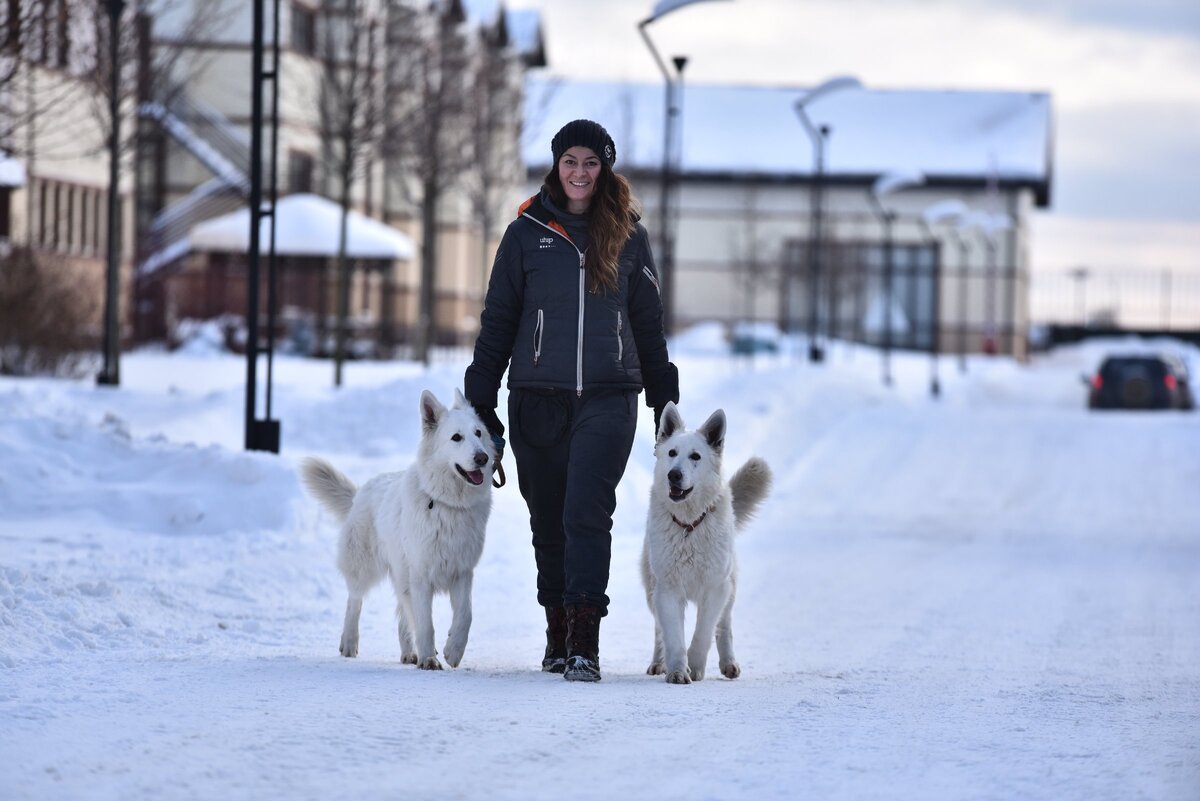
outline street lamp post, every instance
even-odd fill
[[[968,212],[966,205],[958,200],[950,199],[933,204],[924,211],[921,217],[922,226],[928,239],[936,246],[937,242],[931,227],[935,224],[948,224],[951,237],[959,244],[960,254],[966,254],[962,249],[962,240],[956,229]],[[934,262],[932,316],[933,327],[931,345],[931,379],[930,388],[931,394],[935,397],[940,396],[940,384],[938,376],[938,361],[940,352],[941,320],[941,277],[942,273],[940,247]]]
[[[680,125],[677,91],[681,86],[686,57],[678,56],[673,59],[676,75],[672,75],[647,32],[647,26],[679,8],[708,0],[660,0],[652,9],[650,16],[638,23],[638,29],[665,81],[664,135],[660,184],[660,257],[659,279],[662,295],[664,329],[668,334],[674,331],[674,304],[675,264],[672,201],[673,192],[672,165],[678,162],[677,150],[681,150],[682,133],[676,130]]]
[[[819,302],[823,252],[823,221],[825,146],[831,130],[829,125],[814,125],[808,114],[808,107],[819,98],[836,91],[863,87],[861,83],[855,76],[839,76],[824,81],[795,102],[794,106],[797,116],[813,144],[814,160],[814,171],[810,195],[810,224],[808,258],[809,286],[809,362],[821,362],[824,354],[818,342],[819,326]],[[785,282],[784,298],[785,308],[790,309],[791,281]],[[835,321],[836,309],[831,307],[830,325],[832,337]],[[785,323],[790,321],[790,313],[785,315]]]
[[[985,268],[984,329],[983,351],[989,355],[995,355],[997,350],[996,334],[995,305],[998,245],[997,234],[1012,227],[1011,218],[1006,214],[981,212],[976,215],[977,226],[983,235],[986,255]],[[1014,322],[1009,320],[1010,327]]]
[[[894,268],[894,253],[893,226],[897,216],[896,211],[883,207],[882,198],[908,187],[914,186],[924,182],[924,175],[915,171],[898,171],[884,174],[875,181],[869,194],[870,202],[884,226],[883,322],[883,339],[881,347],[882,363],[882,379],[885,386],[891,386],[892,380],[890,365],[890,353],[892,345],[892,288]]]
[[[120,110],[120,60],[119,56],[120,20],[125,4],[124,0],[107,0],[106,4],[109,19],[110,115],[111,132],[109,146],[110,169],[109,176],[105,305],[105,322],[103,340],[103,368],[96,382],[101,385],[119,385],[120,324],[119,319],[119,267],[120,245],[119,208]]]
[[[1074,268],[1070,271],[1070,275],[1075,282],[1075,290],[1077,315],[1080,327],[1086,327],[1087,323],[1086,308],[1086,282],[1090,274],[1089,268],[1083,266]]]

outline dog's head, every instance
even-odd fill
[[[656,445],[655,492],[664,492],[671,502],[680,503],[692,498],[709,499],[719,492],[721,485],[721,463],[726,427],[726,418],[723,410],[717,409],[697,430],[687,430],[676,406],[668,402],[661,416]]]
[[[471,405],[457,388],[453,405],[447,409],[428,389],[422,392],[420,403],[422,426],[421,461],[430,468],[445,474],[444,478],[450,478],[470,487],[490,487],[490,479],[495,466],[495,452],[490,436]]]

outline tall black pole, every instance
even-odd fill
[[[675,121],[674,86],[671,74],[646,31],[646,26],[655,18],[650,18],[639,23],[638,28],[664,78],[664,132],[660,182],[660,250],[659,277],[663,308],[663,323],[665,332],[672,333],[674,322],[674,308],[673,241],[670,229],[670,217],[671,161],[674,125]]]
[[[119,386],[120,325],[119,320],[119,266],[120,243],[119,169],[120,147],[120,71],[119,56],[120,20],[125,0],[108,0],[107,7],[109,16],[110,110],[111,132],[109,147],[110,162],[108,204],[106,285],[105,298],[105,325],[103,341],[103,369],[97,380],[97,384]]]
[[[883,314],[883,338],[882,345],[883,383],[889,387],[892,383],[892,379],[890,367],[890,353],[892,345],[892,327],[891,320],[892,312],[893,254],[893,242],[892,227],[895,215],[892,211],[886,209],[883,213],[885,231],[885,254],[883,284],[884,305]]]
[[[956,234],[959,250],[959,283],[958,302],[959,320],[957,338],[959,372],[967,373],[966,347],[968,318],[968,278],[969,246],[965,238],[960,234]]]
[[[260,78],[264,59],[264,0],[253,0],[252,89],[250,170],[251,185],[249,202],[250,210],[250,221],[247,280],[247,308],[246,315],[247,331],[246,354],[247,365],[245,423],[245,446],[247,450],[256,450],[257,440],[255,436],[257,380],[260,252],[260,229],[262,198],[262,128],[263,90]]]
[[[263,80],[276,80],[278,62],[273,63],[271,71],[264,71],[265,30],[264,17],[264,0],[254,0],[253,11],[252,78],[251,85],[250,212],[249,250],[247,256],[247,338],[246,347],[247,373],[245,423],[245,446],[247,450],[258,450],[278,453],[280,445],[280,425],[268,416],[262,420],[257,419],[257,360],[259,352],[259,304],[261,265],[261,223],[264,216],[270,216],[274,228],[274,205],[264,213],[263,204]],[[268,258],[273,259],[274,232],[270,240],[272,246]],[[278,20],[278,3],[273,9]],[[270,190],[274,198],[274,187]]]
[[[823,350],[818,341],[820,302],[823,210],[824,170],[824,152],[825,138],[829,130],[828,126],[821,126],[813,139],[814,143],[816,166],[810,199],[810,206],[809,289],[809,350],[808,354],[810,362],[822,362],[824,355]]]

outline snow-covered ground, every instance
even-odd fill
[[[268,798],[629,799],[1199,799],[1200,790],[1200,414],[1087,413],[1080,378],[1113,342],[1061,349],[1026,366],[973,358],[965,375],[943,358],[941,399],[928,397],[928,359],[897,355],[893,388],[881,386],[877,354],[835,346],[821,367],[786,356],[731,360],[713,330],[700,327],[674,341],[686,419],[695,424],[719,405],[728,412],[727,470],[756,453],[772,463],[777,483],[760,516],[739,541],[742,575],[734,625],[743,677],[678,687],[644,675],[653,635],[636,568],[651,471],[650,415],[645,409],[615,518],[610,615],[601,628],[603,683],[581,687],[537,670],[543,642],[526,514],[514,480],[498,493],[475,589],[475,619],[463,668],[430,674],[399,664],[390,588],[382,587],[366,600],[360,658],[346,661],[336,653],[345,594],[333,560],[335,529],[295,480],[298,457],[323,454],[357,480],[408,464],[416,448],[418,396],[426,386],[448,400],[467,357],[448,356],[426,372],[410,364],[352,363],[343,390],[333,391],[331,364],[284,357],[276,360],[275,413],[282,421],[282,456],[242,452],[244,362],[233,356],[142,352],[124,356],[119,390],[57,379],[0,381],[0,799]],[[443,598],[435,606],[441,644],[450,612]]]

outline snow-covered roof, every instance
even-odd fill
[[[939,90],[875,90],[858,88],[832,92],[812,101],[806,109],[814,126],[830,125],[826,149],[826,175],[865,179],[899,169],[920,170],[930,181],[984,181],[993,175],[1000,181],[1034,184],[1043,203],[1047,202],[1052,171],[1050,94],[1042,92]],[[806,95],[807,88],[685,84],[682,106],[682,167],[685,174],[787,177],[807,177],[814,172],[813,146],[796,113],[795,102]],[[527,82],[524,158],[531,171],[542,171],[550,165],[550,140],[561,124],[585,116],[603,124],[616,140],[618,169],[660,169],[664,112],[664,85],[527,78]]]
[[[26,173],[24,164],[6,153],[0,151],[0,186],[7,187],[19,187],[24,185],[26,180]]]
[[[276,253],[280,255],[329,257],[337,255],[342,211],[339,205],[321,196],[310,194],[295,194],[279,199],[276,208]],[[348,217],[347,230],[347,255],[354,258],[407,260],[413,258],[414,248],[411,239],[398,230],[351,210]],[[246,253],[249,249],[249,208],[200,223],[189,234],[189,243],[192,250]],[[269,229],[265,218],[261,229],[262,245],[265,250]]]

